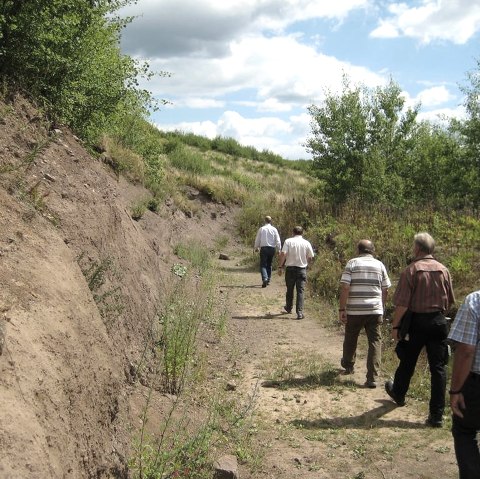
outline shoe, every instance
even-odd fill
[[[298,314],[296,319],[299,320],[300,320],[304,319],[304,315],[302,314]]]
[[[283,308],[283,312],[289,314],[291,313],[291,309],[288,309],[285,305]]]
[[[267,281],[263,281],[262,284],[262,288],[266,288],[266,287],[268,283]]]
[[[399,407],[405,406],[405,398],[398,397],[393,391],[393,384],[394,384],[392,380],[390,380],[385,383],[385,390],[387,393]]]
[[[430,415],[429,416],[425,422],[426,425],[433,428],[440,428],[443,426],[443,422],[442,418],[438,419]]]
[[[354,366],[352,365],[347,365],[343,358],[341,360],[341,367],[343,367],[345,371],[341,372],[343,373],[341,374],[348,375],[354,374]]]
[[[366,388],[375,389],[377,387],[377,383],[375,381],[371,381],[367,380],[364,384],[364,385]]]

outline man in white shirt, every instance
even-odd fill
[[[265,224],[258,230],[255,241],[254,247],[255,251],[260,251],[260,269],[262,280],[262,288],[264,288],[271,282],[272,263],[276,250],[280,251],[281,247],[281,243],[279,234],[276,228],[271,223],[273,219],[269,216],[265,216]]]
[[[293,306],[293,294],[296,287],[296,313],[299,320],[304,318],[304,293],[307,276],[306,270],[309,263],[313,260],[314,254],[312,246],[309,242],[302,237],[304,229],[300,226],[295,226],[293,230],[294,236],[286,240],[283,246],[279,262],[279,274],[281,274],[284,266],[286,267],[285,276],[285,280],[287,289],[286,296],[286,303],[284,307],[285,312],[291,313]]]

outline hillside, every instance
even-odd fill
[[[329,263],[330,248],[335,254],[365,230],[352,230],[321,240],[324,231],[335,231],[336,224],[308,231],[319,251],[310,275],[314,287],[308,292],[306,320],[299,323],[281,312],[284,290],[283,279],[276,276],[267,290],[261,287],[251,253],[240,245],[238,227],[247,238],[268,203],[274,212],[283,238],[297,219],[311,220],[318,211],[315,201],[304,194],[310,179],[300,172],[232,156],[227,158],[209,150],[203,157],[193,148],[176,144],[156,213],[147,209],[134,221],[136,204],[147,204],[153,194],[141,185],[114,173],[108,151],[96,159],[67,128],[52,126],[21,95],[0,103],[0,259],[1,263],[0,332],[0,394],[3,400],[0,422],[1,479],[42,478],[212,477],[211,462],[226,452],[236,456],[240,479],[281,479],[318,477],[332,479],[437,478],[440,467],[444,478],[456,478],[456,465],[448,426],[434,431],[424,426],[428,397],[427,368],[419,366],[406,407],[397,409],[381,389],[364,390],[364,340],[360,342],[358,367],[354,376],[342,377],[339,367],[343,331],[333,319],[332,306],[318,293],[337,290],[339,261]],[[198,316],[196,355],[185,357],[195,378],[183,394],[158,382],[160,348],[167,350],[168,337],[157,334],[156,328],[168,330],[169,313],[183,322],[192,312]],[[202,257],[185,260],[187,245],[197,245],[215,256],[224,251],[230,259],[214,262],[211,296],[204,297],[202,271],[194,272],[187,283],[183,275],[194,262],[203,263]],[[388,343],[388,324],[385,333],[383,377],[392,373],[396,360]],[[324,272],[329,282],[318,282],[319,272]],[[211,311],[220,317],[219,324],[212,324]],[[194,173],[193,168],[204,168],[207,174]],[[183,349],[173,351],[182,360]],[[398,248],[409,248],[405,240]],[[160,467],[160,456],[168,466]]]
[[[190,238],[207,246],[213,245],[216,235],[233,229],[232,211],[219,204],[210,202],[192,189],[192,194],[199,206],[195,216],[188,218],[168,199],[157,214],[147,211],[138,223],[131,218],[131,204],[150,195],[144,188],[116,177],[107,166],[89,155],[80,141],[66,129],[60,127],[50,130],[41,115],[22,97],[17,96],[7,103],[0,102],[0,192],[1,330],[5,340],[0,358],[0,395],[3,399],[0,420],[0,478],[43,477],[127,477],[127,463],[132,443],[132,399],[139,384],[134,377],[149,333],[148,328],[172,282],[173,246]]]

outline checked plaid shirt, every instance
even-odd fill
[[[476,291],[468,295],[459,309],[450,330],[449,339],[465,344],[472,345],[476,345],[475,358],[472,367],[472,372],[480,375],[480,291]]]

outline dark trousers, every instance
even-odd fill
[[[260,248],[260,270],[263,282],[271,281],[272,267],[272,263],[275,253],[275,247],[265,246]]]
[[[480,455],[477,434],[480,430],[480,375],[476,374],[470,374],[465,383],[462,390],[466,408],[463,412],[464,417],[462,418],[452,414],[452,433],[454,441],[455,452],[459,469],[460,479],[476,479],[480,478]]]
[[[294,290],[296,289],[296,315],[303,314],[304,304],[304,292],[307,279],[306,268],[287,266],[285,273],[285,280],[287,289],[286,294],[286,302],[285,306],[288,311],[292,311],[293,303]]]
[[[356,358],[356,353],[358,338],[361,330],[365,329],[368,341],[367,366],[367,381],[375,381],[378,376],[381,359],[381,331],[382,315],[374,314],[369,315],[348,315],[345,330],[345,335],[343,345],[343,356],[341,362],[342,366],[347,369],[353,368]]]
[[[447,336],[448,332],[446,318],[442,313],[413,313],[411,324],[408,334],[410,338],[406,343],[399,365],[395,373],[393,389],[394,394],[401,398],[405,397],[421,351],[425,346],[431,377],[431,394],[429,406],[430,416],[434,419],[441,420],[445,406],[446,374],[446,365],[448,361],[448,355]]]

